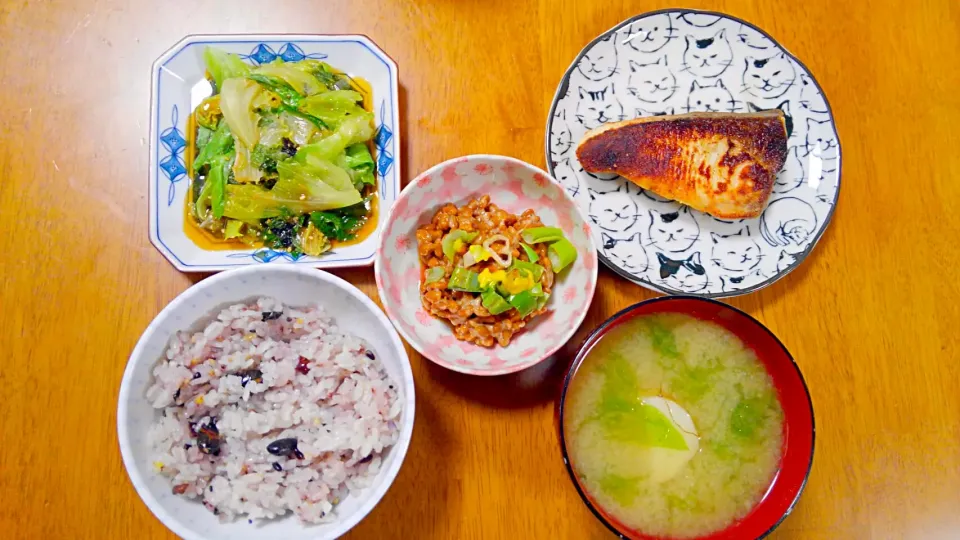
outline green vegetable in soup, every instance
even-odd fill
[[[680,354],[678,350],[675,337],[671,329],[658,319],[652,318],[647,318],[645,326],[652,340],[654,349],[660,354],[668,358],[678,358]]]
[[[604,379],[596,414],[594,418],[588,419],[598,421],[608,438],[621,442],[649,447],[660,447],[681,450],[689,449],[686,442],[676,425],[654,406],[642,403],[639,386],[635,371],[626,358],[619,353],[611,353],[603,367]]]
[[[598,412],[601,416],[632,411],[639,403],[639,383],[634,370],[627,359],[620,353],[611,353],[608,359],[600,368],[604,376]]]
[[[632,503],[639,494],[640,489],[639,478],[631,478],[611,473],[605,473],[598,478],[598,483],[602,491],[611,497],[620,504],[626,506]]]
[[[694,400],[704,395],[712,387],[712,379],[723,369],[719,359],[714,359],[711,363],[704,365],[690,365],[684,362],[677,362],[675,367],[676,373],[671,379],[671,389],[678,397],[689,400]]]
[[[752,439],[756,431],[764,422],[767,412],[771,406],[770,401],[762,397],[753,397],[751,398],[742,398],[738,403],[731,413],[730,424],[731,432],[740,437],[747,439]]]
[[[610,439],[625,443],[646,447],[657,447],[678,450],[687,450],[689,447],[676,425],[657,408],[651,405],[641,403],[630,410],[601,416],[600,421],[607,435]]]
[[[744,518],[765,496],[781,465],[785,430],[783,413],[773,381],[755,352],[730,331],[716,323],[677,313],[638,315],[611,328],[592,347],[568,387],[562,415],[569,464],[583,480],[582,487],[604,513],[643,535],[675,538],[698,538],[711,536]]]

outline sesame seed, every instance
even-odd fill
[[[277,462],[274,462],[272,465],[273,469],[279,472],[283,470],[281,465]]]

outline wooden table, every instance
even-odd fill
[[[204,276],[180,274],[152,247],[147,238],[146,181],[150,63],[187,33],[366,33],[394,57],[400,67],[404,178],[447,158],[477,152],[504,153],[544,166],[543,133],[549,102],[567,65],[586,42],[626,17],[674,2],[613,2],[375,1],[227,2],[75,0],[54,2],[5,2],[0,8],[0,265],[3,282],[0,316],[0,380],[7,389],[0,402],[0,536],[21,539],[171,538],[136,495],[122,467],[115,433],[117,392],[126,358],[146,325],[169,300]],[[832,224],[808,262],[769,289],[729,301],[765,322],[796,356],[812,392],[818,425],[815,466],[800,504],[772,539],[960,538],[960,282],[955,273],[960,264],[960,2],[929,0],[913,7],[882,0],[866,3],[818,0],[799,3],[732,1],[691,4],[744,17],[768,31],[806,63],[830,97],[843,145],[843,192]],[[571,539],[611,537],[580,502],[559,459],[552,409],[565,359],[513,376],[489,379],[462,376],[434,366],[410,350],[419,401],[415,433],[404,467],[384,500],[348,538],[453,538]],[[579,336],[622,307],[654,295],[602,269],[598,292]],[[376,298],[372,268],[337,272]]]

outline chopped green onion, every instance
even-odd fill
[[[509,297],[508,301],[510,305],[516,308],[521,317],[525,317],[535,310],[537,306],[538,300],[530,291],[524,291]]]
[[[563,231],[557,227],[536,227],[523,230],[521,236],[524,242],[531,244],[557,241],[564,238]]]
[[[458,229],[454,229],[444,237],[441,244],[442,250],[447,259],[453,261],[457,253],[459,247],[458,242],[461,244],[470,242],[477,237],[477,232],[471,233]]]
[[[511,268],[523,272],[527,272],[533,276],[534,281],[539,282],[545,270],[544,266],[516,259],[514,259]]]
[[[543,293],[541,288],[541,290],[542,296],[539,296],[537,300],[537,310],[542,309],[550,298],[550,294],[548,293]]]
[[[444,269],[441,267],[432,267],[427,269],[425,273],[425,283],[428,284],[436,282],[440,280],[444,277],[445,273]]]
[[[541,283],[537,283],[534,287],[530,289],[531,294],[535,296],[540,297],[544,295],[545,294],[543,290]]]
[[[539,260],[539,256],[535,250],[528,245],[521,242],[520,245],[524,251],[528,258],[530,262],[535,263]]]
[[[506,312],[512,308],[511,304],[494,290],[490,289],[481,293],[481,300],[483,307],[489,311],[491,315],[497,315]]]
[[[568,240],[563,238],[549,246],[548,251],[548,255],[555,273],[559,273],[567,266],[575,261],[577,257],[577,252],[575,246]]]
[[[479,285],[479,274],[473,271],[457,267],[459,268],[455,268],[448,282],[447,288],[451,290],[467,292],[473,292],[477,293],[482,291]]]

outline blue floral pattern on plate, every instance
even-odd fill
[[[289,262],[296,262],[305,256],[301,254],[295,254],[288,252],[275,250],[267,248],[261,248],[249,253],[245,252],[228,254],[228,257],[235,259],[251,259],[256,262],[261,263],[269,263],[277,260],[281,260]]]
[[[186,144],[185,138],[177,126],[179,118],[178,106],[173,105],[170,122],[171,126],[162,131],[159,137],[161,143],[168,154],[160,161],[159,166],[169,181],[167,200],[167,206],[172,204],[175,198],[176,184],[186,177],[187,171],[182,154]]]
[[[269,45],[260,42],[248,55],[241,55],[242,58],[258,65],[272,62],[279,58],[285,62],[294,62],[306,59],[311,59],[322,60],[327,58],[327,54],[319,53],[306,54],[299,46],[294,43],[285,43],[280,47],[279,52],[275,52]]]
[[[266,248],[238,250],[204,250],[187,237],[184,228],[184,199],[190,190],[177,187],[190,184],[185,156],[187,143],[186,136],[189,113],[211,90],[206,80],[202,57],[203,47],[214,46],[226,50],[255,65],[276,61],[324,60],[356,77],[364,78],[371,86],[377,105],[374,111],[376,129],[374,143],[381,211],[377,219],[382,219],[399,194],[400,188],[398,137],[397,67],[390,58],[365,36],[336,36],[252,35],[248,36],[189,36],[162,55],[153,65],[151,115],[152,119],[149,196],[151,241],[172,264],[182,271],[214,271],[251,264],[303,264],[323,268],[358,266],[373,264],[379,230],[358,244],[336,248],[320,257],[300,256]]]
[[[386,102],[381,102],[380,113],[381,122],[377,129],[374,137],[374,141],[377,151],[377,172],[381,178],[380,187],[382,196],[385,184],[382,180],[392,171],[394,160],[393,154],[388,145],[393,137],[393,133],[385,121],[386,116],[385,114]]]

